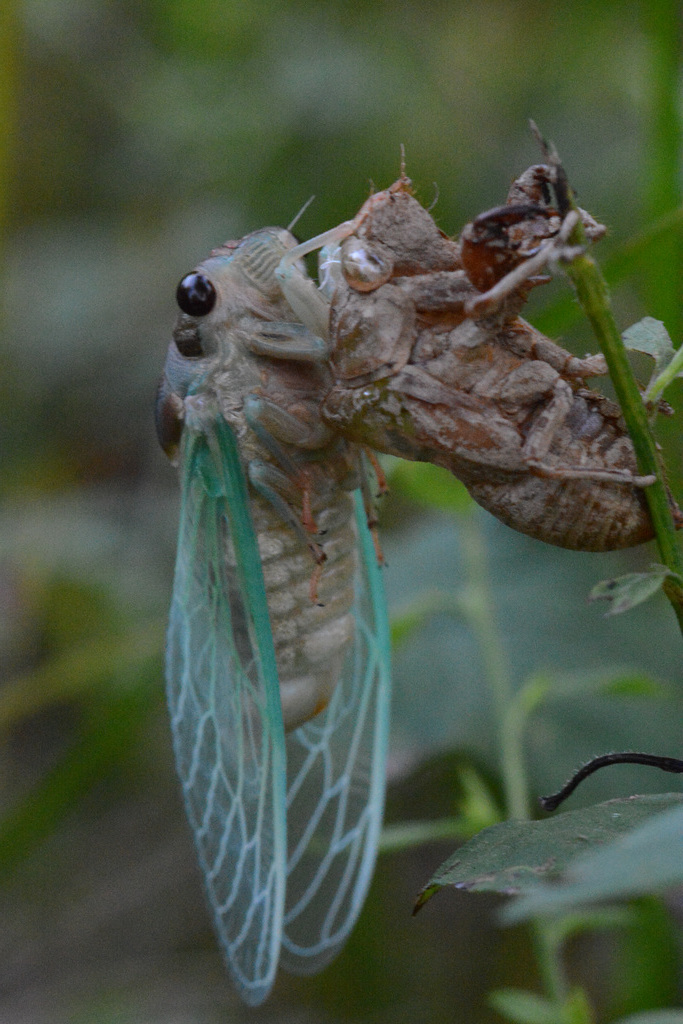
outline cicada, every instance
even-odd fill
[[[158,393],[156,422],[160,443],[179,466],[182,492],[178,547],[167,641],[166,678],[176,762],[215,926],[231,975],[247,1003],[262,1003],[273,985],[278,964],[295,973],[314,973],[336,955],[359,913],[374,869],[383,808],[389,708],[389,643],[381,574],[371,531],[362,452],[322,423],[319,404],[332,383],[326,338],[328,301],[307,276],[303,264],[295,263],[281,282],[276,275],[279,263],[297,240],[285,229],[267,228],[220,247],[181,281],[176,294],[180,308]]]
[[[531,288],[549,278],[538,274],[551,247],[562,250],[564,221],[550,202],[550,168],[536,164],[513,184],[506,204],[476,217],[456,241],[446,237],[412,194],[409,180],[403,176],[387,190],[371,195],[354,219],[285,255],[286,263],[323,244],[337,284],[331,302],[330,327],[335,385],[321,408],[324,420],[343,436],[388,454],[445,466],[465,484],[474,500],[514,529],[558,546],[589,551],[610,550],[637,544],[654,536],[643,488],[653,479],[638,476],[635,452],[617,405],[585,386],[585,380],[607,372],[602,355],[576,358],[518,316]],[[587,236],[596,240],[605,230],[584,211],[580,211]],[[683,517],[672,500],[672,511],[679,527]]]

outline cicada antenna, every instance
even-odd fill
[[[433,182],[434,192],[434,197],[427,209],[428,212],[431,212],[433,208],[437,205],[440,195],[438,184],[435,182]]]
[[[287,231],[291,231],[303,214],[315,199],[315,195],[312,195],[304,204],[287,227]]]

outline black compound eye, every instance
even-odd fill
[[[176,291],[176,299],[181,310],[191,316],[205,316],[213,309],[216,301],[216,294],[214,286],[209,279],[200,273],[192,272],[184,277],[179,284]]]

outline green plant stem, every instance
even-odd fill
[[[683,227],[683,205],[665,214],[625,241],[601,262],[602,272],[609,285],[613,287],[620,284],[630,276],[641,273],[643,264],[648,261],[659,263],[659,257],[671,234],[681,234]],[[567,331],[583,314],[572,293],[564,293],[534,316],[534,325],[545,334],[555,337]]]
[[[559,1008],[564,1005],[568,996],[569,988],[562,967],[561,944],[556,941],[556,935],[551,922],[541,919],[537,919],[532,922],[532,932],[534,943],[534,947],[544,989],[547,995]]]
[[[17,131],[19,123],[17,108],[17,83],[19,79],[21,45],[19,24],[20,16],[17,4],[11,0],[5,0],[0,7],[0,119],[3,135],[0,147],[0,240],[7,237],[7,223],[11,208],[10,198],[11,170],[16,148]]]
[[[103,636],[92,639],[55,657],[30,673],[7,680],[0,691],[0,737],[18,722],[49,707],[92,692],[103,685],[110,676],[114,665],[118,672],[135,671],[149,658],[158,658],[162,646],[164,625],[162,620],[152,619],[127,636]]]
[[[650,430],[646,411],[630,366],[621,337],[612,313],[607,286],[598,266],[591,256],[584,252],[572,261],[566,270],[574,285],[580,302],[592,325],[605,357],[618,400],[634,446],[639,472],[643,476],[656,475],[656,481],[644,490],[653,524],[661,561],[680,577],[683,577],[683,563],[676,539],[675,528],[660,458]],[[664,586],[683,632],[683,587],[677,580],[668,579]],[[585,245],[583,226],[578,223],[570,239],[570,244]]]
[[[524,750],[524,742],[526,727],[531,713],[542,701],[549,690],[549,681],[541,676],[533,677],[517,691],[507,705],[501,736],[501,761],[509,780],[510,788],[510,800],[508,811],[510,817],[528,819],[532,817],[528,794]]]
[[[463,819],[458,817],[430,820],[403,821],[395,824],[385,825],[382,831],[379,848],[381,853],[391,853],[425,845],[427,843],[448,840],[461,840],[469,838],[469,832],[464,823]]]
[[[644,209],[646,220],[653,220],[679,207],[683,198],[680,175],[682,132],[680,103],[681,13],[679,0],[664,0],[657,3],[643,3],[641,11],[644,31],[650,51],[648,66],[649,70],[644,123],[645,128]],[[641,268],[648,311],[655,317],[664,321],[672,337],[680,338],[683,327],[683,241],[681,231],[669,233],[660,243],[655,255]]]
[[[683,345],[676,352],[671,361],[666,367],[648,386],[644,396],[646,401],[653,402],[657,401],[664,391],[683,370]]]
[[[495,613],[488,580],[486,549],[477,512],[457,517],[461,539],[461,548],[467,582],[466,593],[463,604],[472,630],[477,638],[486,679],[491,693],[501,756],[501,769],[507,817],[523,819],[528,816],[528,790],[523,758],[519,753],[517,744],[508,739],[508,713],[514,699],[512,685],[507,671],[505,654],[495,622]]]
[[[524,731],[530,713],[547,692],[547,680],[536,676],[515,695],[507,670],[504,650],[495,622],[494,603],[490,592],[485,545],[478,513],[458,516],[462,555],[465,566],[467,585],[463,606],[479,645],[485,674],[492,695],[499,742],[501,770],[507,817],[525,819],[530,817],[527,776],[524,752]],[[558,1007],[558,1022],[562,1017],[569,990],[564,974],[560,944],[550,922],[539,920],[533,923],[533,935],[538,965],[546,994]]]

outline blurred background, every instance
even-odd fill
[[[318,978],[280,980],[261,1010],[244,1009],[228,982],[212,932],[176,783],[163,693],[162,654],[177,527],[177,479],[153,437],[153,399],[175,313],[175,283],[217,244],[268,224],[287,225],[310,196],[316,196],[296,227],[305,238],[353,215],[372,187],[385,188],[398,176],[401,144],[417,194],[445,231],[454,235],[475,214],[503,202],[511,180],[540,158],[526,122],[532,116],[557,146],[582,204],[610,228],[599,254],[611,272],[620,327],[649,314],[664,320],[677,346],[681,329],[681,230],[648,230],[680,206],[680,27],[677,3],[510,0],[352,4],[310,0],[3,0],[0,9],[0,218],[2,224],[0,426],[0,1019],[5,1024],[211,1024],[215,1021],[342,1022],[495,1021],[485,995],[493,986],[537,984],[529,940],[522,929],[499,929],[496,899],[445,893],[412,920],[413,898],[454,844],[435,843],[381,855],[367,906],[343,955]],[[582,759],[607,750],[631,748],[681,756],[681,638],[663,598],[612,620],[585,599],[595,581],[656,560],[653,548],[606,556],[564,553],[513,533],[482,512],[431,510],[402,471],[381,510],[390,611],[405,625],[395,652],[395,693],[387,820],[439,819],[456,813],[471,771],[494,803],[500,800],[497,741],[481,637],[456,610],[470,587],[483,587],[512,685],[539,673],[558,683],[536,717],[527,743],[533,793],[553,791]],[[676,936],[673,916],[644,900],[638,926],[651,940],[635,960],[623,936],[571,947],[572,969],[605,1015],[677,1000]],[[562,280],[536,292],[527,317],[581,354],[596,347]],[[592,778],[573,804],[680,785],[626,768]],[[681,425],[675,418],[662,431],[673,490],[681,500]]]

